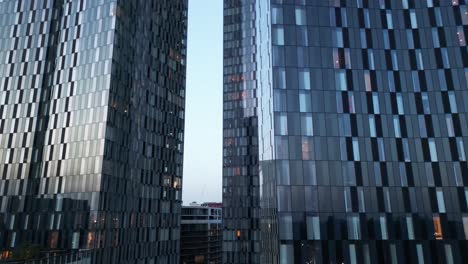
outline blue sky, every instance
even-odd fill
[[[185,133],[184,169],[183,196],[183,203],[187,204],[193,201],[202,202],[220,202],[222,198],[221,190],[222,184],[222,61],[223,35],[223,0],[189,0],[189,8],[187,66],[187,87],[186,100]]]

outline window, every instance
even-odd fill
[[[443,193],[441,190],[437,190],[436,192],[438,207],[440,213],[445,213],[446,211],[444,198]]]
[[[466,5],[461,5],[460,8],[461,16],[463,25],[468,25],[468,6]]]
[[[388,238],[387,229],[387,225],[385,216],[380,216],[379,221],[380,221],[380,225],[381,233],[382,240],[387,240]]]
[[[350,263],[353,264],[357,264],[356,248],[354,244],[350,244],[349,246],[350,256]]]
[[[301,117],[301,135],[308,136],[313,136],[313,123],[312,114],[303,114]]]
[[[376,133],[375,119],[373,115],[370,115],[369,118],[370,135],[371,137],[375,137],[377,136]]]
[[[372,91],[372,87],[370,73],[369,71],[364,71],[364,75],[365,85],[366,91],[368,92]]]
[[[417,19],[416,15],[415,10],[411,10],[410,13],[411,28],[416,29],[418,28]]]
[[[360,226],[359,217],[357,216],[352,216],[348,217],[348,236],[349,240],[358,240],[361,238],[360,233]]]
[[[389,37],[388,30],[385,30],[384,28],[383,32],[384,46],[385,49],[390,49],[390,41]]]
[[[408,0],[402,0],[402,5],[404,9],[408,9],[409,8],[408,5]]]
[[[433,219],[434,235],[437,240],[441,240],[443,239],[443,235],[441,223],[440,218],[439,216],[434,216]]]
[[[346,212],[352,212],[352,205],[351,192],[349,187],[345,187],[344,190],[344,196],[345,208]]]
[[[307,239],[310,240],[320,240],[320,224],[319,217],[317,216],[307,216],[306,220],[307,228]]]
[[[407,216],[406,218],[406,222],[408,237],[409,240],[413,240],[415,239],[414,232],[413,221],[411,216]]]
[[[391,11],[387,10],[386,13],[387,25],[389,29],[393,29],[393,24],[392,15]]]
[[[413,87],[414,92],[419,92],[421,91],[420,86],[419,78],[418,73],[417,71],[412,71],[412,75]]]
[[[452,249],[450,244],[445,244],[444,246],[445,248],[446,264],[454,264],[453,258],[453,254]],[[452,4],[453,3],[456,1],[452,0]],[[457,4],[458,2],[458,0],[457,0]]]
[[[354,93],[350,92],[348,95],[349,111],[349,113],[354,114],[356,113],[356,108],[354,104]]]
[[[430,114],[430,106],[429,99],[427,93],[422,93],[422,98],[423,110],[424,114]]]
[[[275,45],[284,45],[284,28],[282,27],[277,26],[272,28],[272,44]]]
[[[451,113],[458,113],[458,109],[457,106],[456,99],[455,95],[453,91],[450,91],[449,94],[449,100],[451,111]]]
[[[462,138],[457,138],[457,143],[459,158],[460,161],[466,161],[466,157],[465,152],[463,140]]]
[[[398,113],[399,115],[403,115],[404,113],[404,108],[402,96],[401,94],[397,94],[397,103]]]
[[[377,93],[373,93],[372,97],[373,103],[374,113],[376,114],[380,114],[380,106],[379,102],[378,95]]]
[[[361,46],[363,49],[367,48],[367,40],[366,31],[364,29],[360,29],[360,36]]]
[[[435,8],[434,11],[435,11],[436,19],[436,24],[438,27],[442,27],[443,25],[441,12],[440,8]]]
[[[463,27],[458,27],[457,29],[457,33],[458,45],[462,46],[466,46],[465,35],[465,33],[463,31]]]
[[[296,7],[295,12],[296,21],[296,25],[306,25],[306,12],[304,8],[302,7]]]
[[[303,161],[304,179],[304,184],[307,185],[317,185],[316,165],[315,161]]]
[[[429,139],[429,146],[431,161],[433,162],[437,162],[438,160],[437,155],[437,151],[436,144],[434,139]]]
[[[385,158],[385,150],[384,145],[383,138],[377,138],[378,149],[379,153],[379,161],[383,161],[387,160]]]
[[[297,43],[298,45],[307,46],[309,45],[308,37],[308,33],[307,28],[306,26],[298,26],[297,28],[296,26],[297,38]]]
[[[444,68],[448,69],[450,68],[450,64],[448,55],[447,50],[446,48],[441,48],[440,50],[442,54],[442,57]]]
[[[453,165],[453,170],[456,186],[460,187],[463,186],[463,180],[461,174],[461,167],[459,163],[455,162]]]
[[[334,30],[333,39],[333,43],[335,47],[344,47],[343,37],[343,33],[341,28],[337,28]]]
[[[369,67],[371,70],[375,70],[375,67],[374,54],[372,49],[369,49],[368,52],[368,57]]]
[[[439,84],[440,87],[442,91],[447,91],[447,84],[445,76],[445,74],[444,70],[438,70]]]
[[[285,64],[285,56],[283,47],[279,46],[273,46],[272,50],[273,56],[272,54],[273,62],[272,60],[273,66],[284,66]]]
[[[293,245],[291,244],[281,244],[280,247],[280,264],[287,264],[294,263],[294,254]]]
[[[365,200],[364,192],[364,188],[360,187],[358,187],[358,195],[359,205],[358,203],[359,207],[359,212],[364,212],[366,211]]]
[[[278,201],[278,211],[281,212],[291,211],[291,197],[290,188],[287,186],[278,186],[277,188],[278,198],[277,203]]]
[[[386,212],[392,212],[392,209],[390,195],[389,189],[388,187],[384,187],[383,190],[384,198],[385,208]]]
[[[453,123],[452,116],[449,114],[447,114],[446,117],[446,123],[448,132],[448,136],[450,137],[454,137],[455,135]]]
[[[395,137],[400,138],[401,138],[401,134],[399,118],[395,116],[393,117],[393,121],[394,127]]]
[[[416,50],[416,54],[417,64],[418,70],[424,70],[424,64],[421,50],[419,49]]]
[[[340,53],[338,48],[334,48],[333,51],[333,57],[334,67],[335,69],[339,69],[342,68],[341,66],[343,63],[344,58],[341,58]]]
[[[274,103],[273,108],[274,106],[274,111],[287,111],[287,105],[286,100],[287,102],[286,92],[283,90],[274,89]]]
[[[410,156],[409,145],[408,140],[407,138],[403,138],[402,140],[403,150],[404,157],[404,161],[407,162],[411,161]]]
[[[359,145],[358,140],[359,139],[353,138],[352,143],[353,149],[354,161],[360,161]]]
[[[288,135],[288,121],[287,114],[283,112],[284,113],[277,113],[275,116],[275,131],[278,131],[279,135]]]
[[[302,137],[301,147],[302,155],[302,159],[305,160],[310,160],[314,158],[314,155],[313,142],[311,137]]]
[[[421,244],[417,244],[416,249],[417,247],[417,252],[418,264],[422,264],[426,263],[424,261],[424,255],[423,248]]]
[[[433,28],[432,31],[432,41],[435,49],[436,48],[440,48],[440,42],[437,28]]]
[[[407,42],[409,50],[410,49],[414,49],[414,42],[413,33],[411,29],[407,29],[409,30],[406,30],[407,38]]]
[[[393,70],[397,70],[399,69],[398,58],[397,54],[395,50],[392,50],[391,53],[392,64],[392,68]]]
[[[391,92],[395,92],[395,82],[394,78],[393,71],[389,71],[387,72],[388,80],[388,90]]]
[[[274,87],[272,88],[279,89],[286,89],[286,72],[284,68],[275,68],[274,71],[273,82],[274,80]]]
[[[278,7],[272,7],[271,18],[272,16],[272,24],[283,24],[283,12],[282,8]]]
[[[289,240],[293,239],[293,234],[292,229],[293,231],[293,225],[292,216],[290,215],[280,215],[279,220],[279,236],[281,240]]]
[[[301,91],[300,90],[299,97],[299,106],[300,112],[311,112],[311,97],[309,92]]]
[[[335,72],[335,80],[336,88],[337,90],[346,91],[348,87],[347,86],[346,73],[344,70],[340,70]]]
[[[433,0],[426,0],[427,4],[427,7],[434,7],[433,2]]]
[[[366,28],[370,28],[371,27],[370,24],[370,18],[369,11],[368,9],[364,9],[364,18],[365,26]]]
[[[309,90],[311,89],[310,82],[310,72],[307,70],[300,70],[298,74],[299,76],[299,89],[305,90]]]
[[[278,136],[276,137],[275,138],[275,150],[276,158],[279,159],[288,159],[289,154],[287,153],[289,152],[288,137],[282,136]]]
[[[465,238],[468,239],[468,216],[464,216],[463,219],[463,223]]]

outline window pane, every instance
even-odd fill
[[[272,16],[272,24],[283,24],[283,12],[282,8],[278,7],[272,7],[271,18]]]
[[[299,72],[299,89],[305,90],[309,90],[311,89],[310,84],[310,72],[308,71],[302,70],[300,71]]]
[[[272,44],[275,45],[284,45],[284,31],[283,27],[273,27],[272,34]]]
[[[310,240],[320,240],[320,224],[319,217],[315,216],[307,216],[307,239]]]
[[[437,155],[437,151],[436,146],[434,139],[429,139],[429,145],[431,161],[435,162],[438,161]]]
[[[360,231],[359,218],[356,216],[350,216],[352,217],[348,217],[348,238],[351,240],[359,240],[360,238]]]
[[[463,217],[463,222],[464,230],[465,238],[468,239],[468,217]]]
[[[443,193],[442,191],[437,191],[436,193],[438,206],[439,210],[439,212],[444,213],[446,212],[445,205],[445,203]]]
[[[346,73],[344,70],[340,70],[335,73],[335,80],[336,90],[346,91],[348,89],[347,84],[346,77]]]
[[[296,19],[296,25],[306,25],[306,13],[304,8],[300,7],[296,7],[295,13]]]
[[[370,135],[372,137],[376,137],[376,130],[375,123],[375,119],[373,115],[370,115],[369,118]]]
[[[281,215],[279,220],[279,235],[280,239],[285,240],[289,240],[293,239],[292,226],[292,216],[288,215]]]
[[[413,221],[411,216],[407,216],[406,218],[406,222],[408,233],[408,239],[413,240],[414,240],[414,232]]]
[[[437,240],[442,240],[443,238],[443,234],[441,225],[440,218],[439,216],[435,216],[433,217],[434,235]]]
[[[311,100],[310,93],[303,91],[301,91],[299,95],[299,104],[300,112],[311,112]]]

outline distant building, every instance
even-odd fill
[[[181,227],[181,264],[196,263],[203,263],[214,264],[221,263],[221,227],[222,207],[222,203],[205,203],[201,205],[192,202],[189,206],[182,206]]]

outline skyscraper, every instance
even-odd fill
[[[255,25],[255,0],[224,0],[224,77],[223,147],[223,263],[259,263],[260,236],[259,231],[259,188],[258,165],[258,144],[256,86],[256,75],[255,52],[256,48]]]
[[[468,19],[468,6],[465,0],[329,0],[267,0],[255,2],[255,33],[246,29],[237,35],[239,39],[252,35],[256,49],[248,41],[239,42],[246,58],[253,54],[257,103],[261,210],[261,263],[463,263],[468,261],[468,164],[466,159],[468,144],[468,53],[466,42]],[[247,62],[238,59],[239,69],[250,69]],[[244,20],[249,12],[235,9]]]
[[[0,3],[0,251],[6,254],[25,243],[40,245],[46,251],[69,252],[87,249],[94,251],[94,263],[178,263],[180,222],[185,93],[185,67],[187,12],[187,0],[72,0],[7,0]]]

